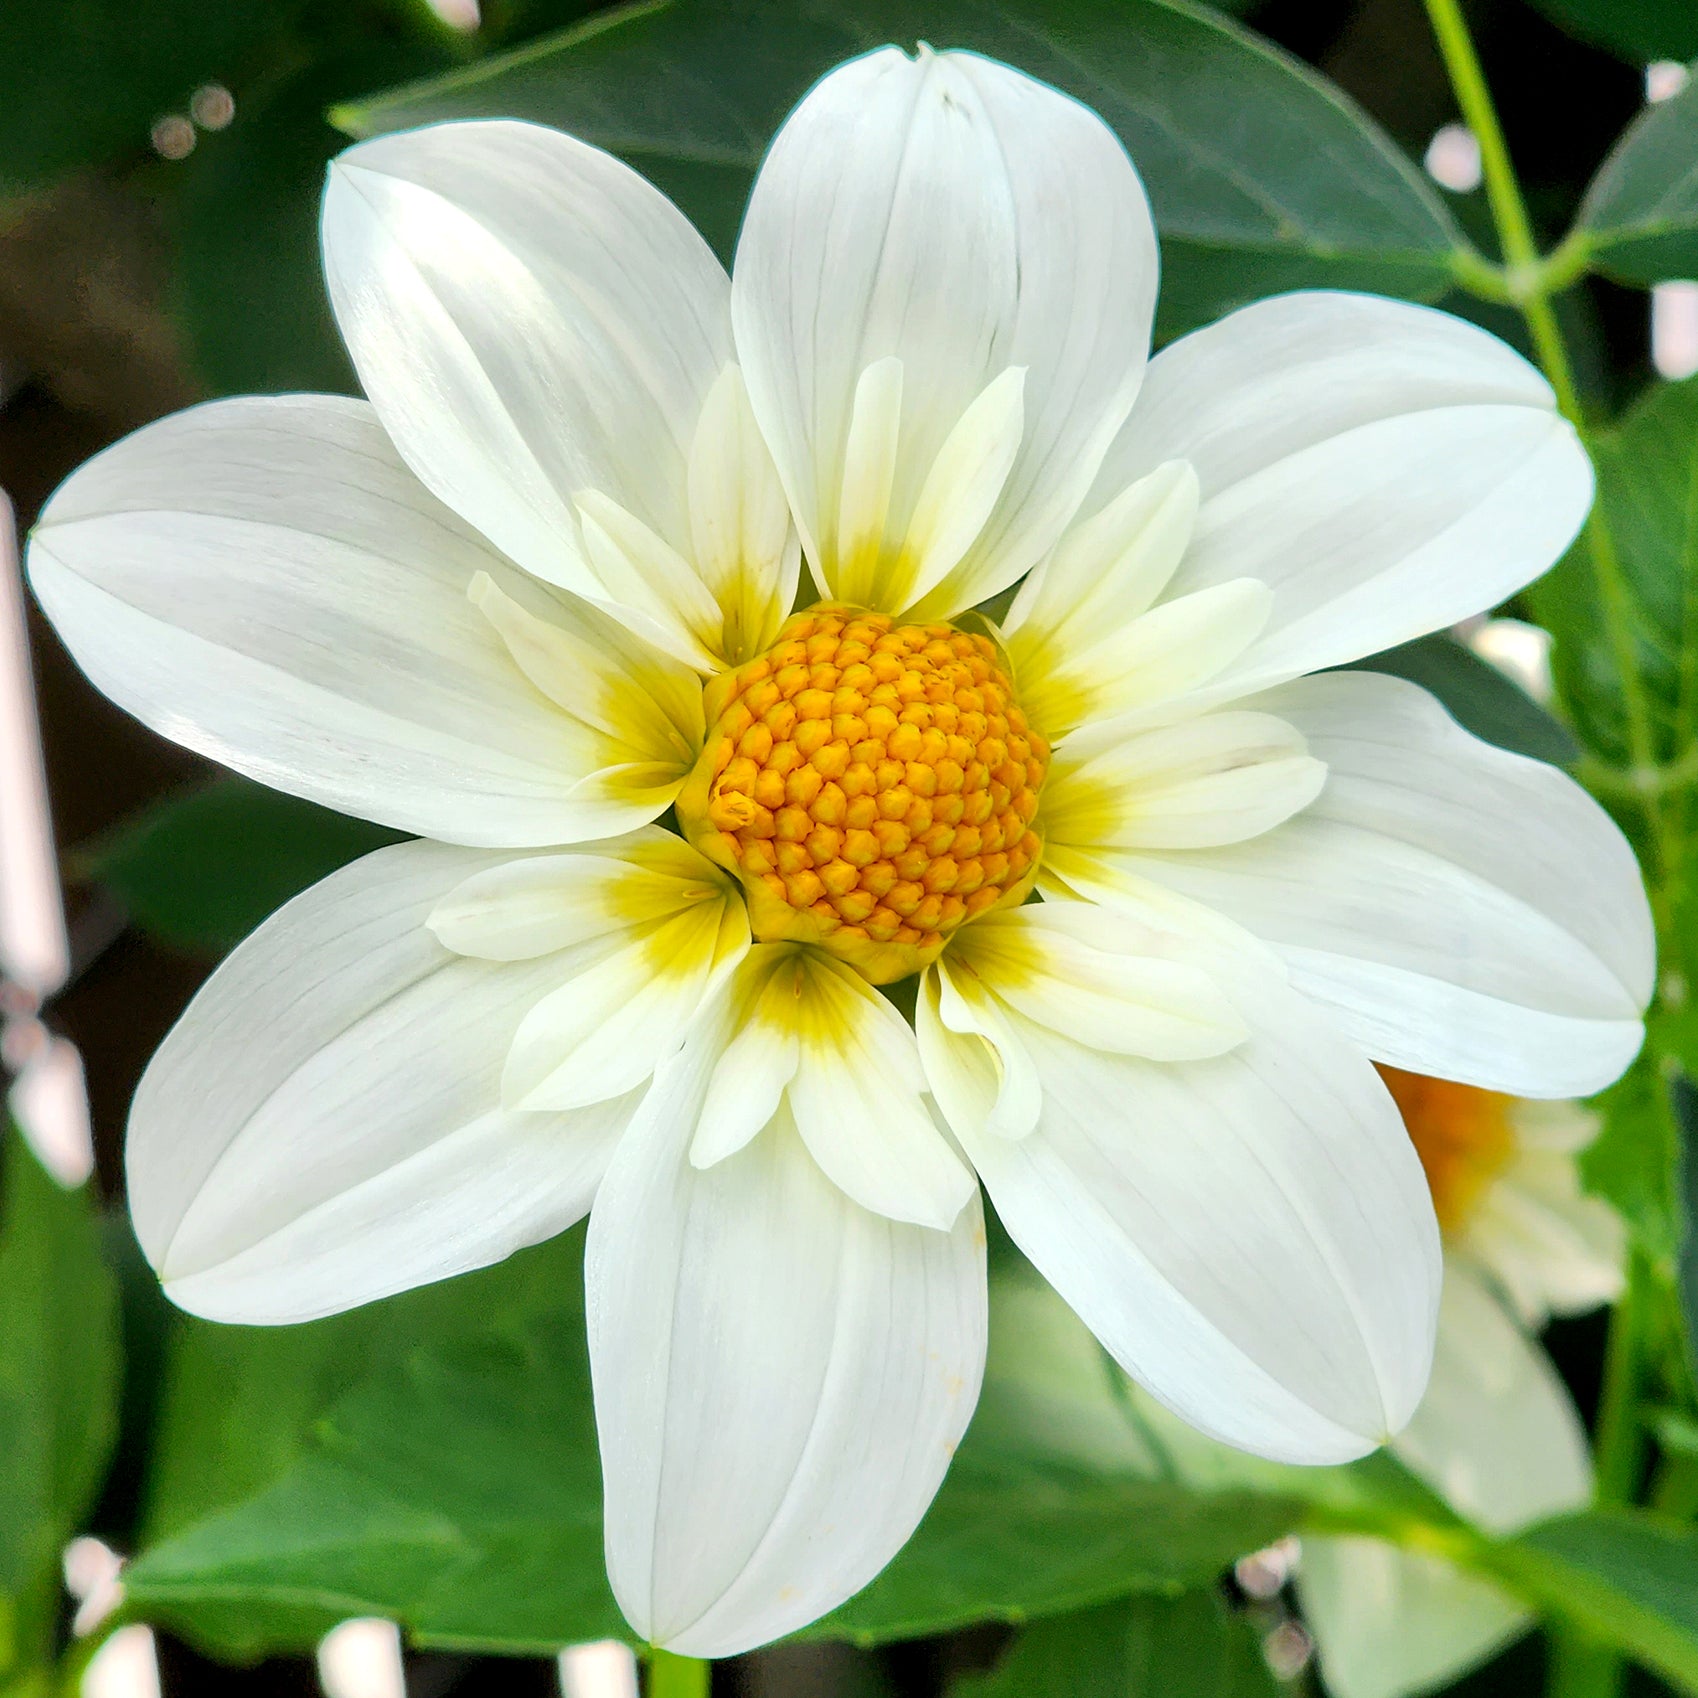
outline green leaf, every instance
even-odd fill
[[[65,1192],[47,1175],[14,1128],[0,1142],[0,1564],[0,1634],[0,1685],[10,1664],[37,1662],[50,1647],[56,1616],[61,1548],[80,1525],[100,1487],[114,1438],[121,1369],[116,1285],[102,1260],[99,1222],[86,1192]]]
[[[123,155],[145,156],[152,124],[164,114],[186,112],[191,94],[201,85],[216,82],[240,91],[251,72],[276,57],[299,6],[260,0],[152,0],[141,6],[126,0],[54,0],[51,4],[13,3],[0,8],[0,108],[6,115],[0,130],[0,195],[37,185],[56,174]]]
[[[158,804],[82,851],[72,861],[76,873],[107,886],[124,904],[137,924],[168,943],[199,951],[222,954],[284,902],[353,859],[399,839],[401,835],[276,792],[242,778],[230,777]]]
[[[1652,61],[1668,59],[1686,59],[1698,53],[1698,13],[1688,0],[1534,0],[1534,4],[1555,22],[1583,38],[1610,49],[1637,67]]]
[[[1698,1692],[1698,1536],[1691,1528],[1664,1522],[1643,1511],[1600,1509],[1548,1521],[1493,1549],[1499,1573],[1542,1610],[1577,1625],[1602,1642],[1629,1654],[1685,1692]]]
[[[1276,1698],[1282,1689],[1271,1672],[1250,1625],[1228,1613],[1215,1593],[1197,1590],[1176,1598],[1143,1597],[1041,1622],[1022,1632],[991,1673],[958,1680],[950,1686],[950,1698]]]
[[[1529,757],[1560,765],[1573,761],[1580,749],[1566,728],[1510,678],[1462,644],[1444,636],[1429,636],[1357,662],[1360,669],[1390,674],[1418,684],[1436,696],[1463,727],[1484,740]]]
[[[385,1614],[428,1643],[537,1653],[571,1641],[625,1633],[602,1572],[599,1475],[581,1310],[580,1233],[484,1272],[309,1329],[312,1342],[249,1329],[187,1328],[168,1405],[151,1519],[159,1537],[127,1575],[136,1607],[209,1647],[244,1654],[303,1646],[347,1614]],[[936,1504],[907,1548],[876,1583],[811,1632],[867,1642],[1072,1609],[1149,1587],[1172,1591],[1210,1579],[1237,1555],[1289,1529],[1302,1506],[1279,1493],[1199,1490],[1174,1477],[1150,1478],[1150,1452],[1115,1404],[1088,1337],[1053,1296],[1038,1309],[998,1281],[994,1303],[996,1348],[979,1412]],[[1046,1393],[1040,1353],[1022,1347],[1031,1315],[1064,1316],[1063,1355],[1083,1335],[1091,1379],[1086,1397]]]
[[[1623,133],[1591,183],[1576,221],[1597,267],[1618,281],[1646,285],[1667,279],[1698,277],[1698,84],[1696,77],[1678,94],[1646,108]],[[1698,51],[1698,10],[1683,0],[1675,0],[1688,20],[1690,44],[1682,49],[1681,58]]]
[[[228,130],[205,136],[182,167],[178,251],[178,308],[197,373],[213,393],[303,391],[360,393],[330,311],[319,254],[319,215],[326,165],[347,143],[323,116],[333,101],[441,66],[446,55],[415,46],[371,49],[321,60],[240,102]]]
[[[338,110],[334,119],[353,134],[366,135],[441,119],[502,115],[548,122],[622,155],[672,195],[726,257],[757,165],[782,119],[811,84],[839,61],[888,42],[977,49],[1061,87],[1095,108],[1124,140],[1144,178],[1163,239],[1162,333],[1171,335],[1262,295],[1299,286],[1363,288],[1428,300],[1445,291],[1462,237],[1435,192],[1391,141],[1339,91],[1288,55],[1216,13],[1175,0],[804,0],[779,10],[759,0],[658,0],[609,15],[455,74]]]
[[[1598,478],[1597,502],[1618,554],[1637,664],[1646,687],[1658,757],[1667,760],[1690,745],[1698,717],[1698,379],[1655,385],[1613,426],[1588,440]],[[1629,757],[1620,679],[1590,545],[1583,536],[1560,566],[1528,590],[1535,617],[1553,634],[1552,663],[1559,697],[1584,742],[1615,763],[1626,764]]]
[[[1652,1058],[1661,1046],[1654,1041],[1632,1070],[1593,1103],[1603,1122],[1598,1138],[1579,1155],[1581,1175],[1586,1190],[1610,1203],[1626,1222],[1636,1244],[1656,1268],[1670,1271],[1682,1233],[1668,1085]]]

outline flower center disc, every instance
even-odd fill
[[[771,650],[706,686],[707,741],[676,807],[689,841],[743,881],[757,939],[815,942],[881,984],[920,970],[961,922],[1000,903],[1022,901],[1036,873],[1042,843],[1032,825],[1049,759],[1049,745],[1028,726],[996,647],[988,638],[946,624],[898,625],[889,616],[823,603],[790,618]]]
[[[1401,1114],[1428,1181],[1441,1231],[1450,1236],[1464,1228],[1480,1195],[1514,1155],[1515,1140],[1509,1117],[1512,1098],[1484,1089],[1406,1072],[1384,1064],[1375,1064]]]

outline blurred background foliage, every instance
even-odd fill
[[[1586,1177],[1629,1221],[1634,1275],[1610,1330],[1615,1425],[1602,1507],[1499,1542],[1477,1535],[1388,1457],[1310,1472],[1145,1444],[1123,1384],[1007,1245],[995,1257],[993,1357],[983,1405],[941,1496],[913,1542],[882,1577],[805,1639],[721,1670],[716,1692],[1255,1698],[1314,1685],[1295,1604],[1281,1585],[1245,1584],[1241,1557],[1293,1531],[1384,1533],[1492,1574],[1578,1643],[1612,1646],[1588,1692],[1698,1690],[1698,1416],[1692,1341],[1698,1309],[1698,1159],[1690,1158],[1698,1027],[1685,990],[1698,965],[1698,376],[1698,296],[1665,295],[1692,331],[1652,369],[1648,288],[1698,276],[1698,80],[1676,87],[1698,44],[1694,0],[1480,0],[1468,12],[1547,261],[1500,251],[1441,53],[1417,0],[662,0],[611,9],[563,0],[251,0],[62,0],[0,7],[0,477],[25,523],[61,475],[122,431],[200,398],[250,391],[354,388],[323,296],[315,228],[325,162],[352,138],[446,117],[521,116],[556,124],[618,153],[674,196],[728,260],[752,174],[786,110],[830,64],[884,41],[977,47],[1079,95],[1121,134],[1148,184],[1164,247],[1160,340],[1286,287],[1358,287],[1445,304],[1523,346],[1547,304],[1566,343],[1601,482],[1597,525],[1517,609],[1554,634],[1555,714],[1450,637],[1424,640],[1372,663],[1425,684],[1480,736],[1570,767],[1612,807],[1645,856],[1663,923],[1665,981],[1646,1058],[1611,1092]],[[90,1531],[130,1557],[126,1615],[160,1628],[166,1694],[313,1692],[312,1646],[345,1617],[387,1616],[410,1635],[414,1694],[552,1691],[555,1648],[624,1631],[604,1580],[575,1233],[483,1273],[307,1327],[258,1332],[194,1323],[162,1302],[122,1220],[119,1146],[125,1105],[145,1057],[213,962],[284,899],[390,835],[210,771],[101,702],[39,621],[32,626],[53,795],[71,888],[76,974],[50,1014],[86,1058],[99,1161],[92,1189],[62,1191],[14,1135],[0,1158],[0,1694],[44,1698],[81,1678],[59,1566],[66,1540]],[[1548,1341],[1583,1411],[1598,1408],[1605,1320],[1558,1323]],[[1475,1698],[1537,1689],[1546,1646],[1536,1634],[1454,1688]],[[1646,105],[1647,65],[1669,97]]]

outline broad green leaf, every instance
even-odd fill
[[[1659,1269],[1670,1270],[1681,1238],[1682,1205],[1677,1192],[1676,1159],[1668,1081],[1660,1074],[1654,1058],[1648,1054],[1593,1104],[1603,1122],[1598,1138],[1579,1156],[1584,1188],[1610,1203],[1621,1214],[1641,1252]]]
[[[218,83],[242,91],[248,78],[277,55],[300,5],[266,0],[155,0],[140,6],[125,0],[56,0],[47,4],[21,1],[0,8],[0,196],[33,186],[61,172],[114,158],[147,156],[150,128],[163,114],[186,112],[192,94],[201,84]]]
[[[1698,80],[1690,80],[1681,92],[1644,110],[1622,135],[1590,185],[1577,220],[1597,267],[1620,281],[1637,284],[1698,276]],[[1698,9],[1683,0],[1670,0],[1685,13],[1688,41],[1679,56],[1698,53]]]
[[[64,1191],[47,1175],[16,1131],[0,1121],[0,1346],[0,1627],[0,1686],[10,1664],[36,1661],[50,1645],[59,1590],[60,1553],[98,1493],[112,1444],[121,1371],[116,1287],[101,1257],[100,1224],[87,1193]]]
[[[1561,723],[1506,675],[1461,644],[1445,636],[1429,636],[1358,662],[1359,668],[1399,676],[1432,692],[1464,728],[1492,744],[1553,764],[1567,764],[1578,756],[1578,745]]]
[[[1588,443],[1598,475],[1597,510],[1607,526],[1619,562],[1637,667],[1644,681],[1658,756],[1665,761],[1690,745],[1698,717],[1698,379],[1654,386],[1613,427],[1593,435]],[[1558,568],[1530,588],[1527,597],[1536,617],[1553,635],[1552,663],[1558,694],[1583,742],[1611,761],[1624,765],[1629,758],[1620,670],[1605,615],[1606,603],[1591,542],[1584,534]]]
[[[548,122],[620,154],[673,195],[726,257],[757,165],[783,117],[812,83],[839,61],[885,43],[974,48],[1057,85],[1094,107],[1122,137],[1144,177],[1164,243],[1163,333],[1172,334],[1267,293],[1300,286],[1353,287],[1431,300],[1449,285],[1451,257],[1464,241],[1436,194],[1393,143],[1336,89],[1288,55],[1216,13],[1174,0],[804,0],[778,9],[760,0],[659,0],[625,9],[458,73],[339,109],[336,122],[362,136],[440,119],[505,115]]]
[[[1698,1532],[1634,1510],[1593,1510],[1544,1523],[1495,1548],[1493,1559],[1501,1575],[1549,1615],[1572,1622],[1600,1641],[1629,1654],[1685,1692],[1698,1692]]]
[[[399,840],[399,834],[287,796],[241,778],[229,777],[163,802],[78,853],[72,864],[77,872],[106,886],[124,903],[136,923],[168,943],[199,951],[222,954],[289,898],[358,856]]]
[[[1555,22],[1580,37],[1610,49],[1637,67],[1656,60],[1688,58],[1698,53],[1698,12],[1688,0],[1534,0],[1534,4]]]
[[[624,1631],[602,1574],[599,1479],[581,1312],[577,1233],[476,1276],[390,1302],[320,1330],[317,1343],[280,1348],[271,1333],[189,1328],[168,1407],[152,1520],[161,1537],[129,1572],[137,1608],[210,1647],[246,1654],[305,1645],[337,1619],[362,1612],[390,1616],[426,1642],[528,1652]],[[1032,1314],[1058,1314],[1082,1332],[1057,1300],[1038,1312],[998,1284],[993,1328],[1001,1340],[978,1415],[933,1510],[885,1575],[812,1633],[874,1642],[992,1618],[1015,1620],[1084,1606],[1142,1589],[1177,1590],[1209,1580],[1234,1558],[1291,1527],[1301,1506],[1276,1492],[1201,1491],[1174,1477],[1152,1478],[1149,1448],[1115,1404],[1099,1367],[1084,1401],[1064,1391],[1048,1398],[1019,1341]]]
[[[182,167],[177,269],[178,309],[196,372],[213,394],[304,391],[360,393],[329,308],[319,253],[319,212],[326,166],[347,141],[323,116],[334,101],[442,66],[445,56],[411,45],[328,57],[241,102],[227,131],[206,135]]]
[[[1229,1614],[1216,1594],[1198,1589],[1176,1598],[1142,1597],[1040,1622],[1020,1633],[992,1672],[955,1681],[949,1698],[1276,1698],[1282,1689],[1271,1672],[1250,1624]]]

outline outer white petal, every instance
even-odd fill
[[[1490,1534],[1507,1534],[1548,1516],[1582,1507],[1592,1494],[1586,1435],[1568,1394],[1548,1359],[1470,1268],[1448,1255],[1437,1345],[1429,1388],[1412,1422],[1392,1443],[1399,1457],[1464,1515]],[[1326,1687],[1340,1698],[1398,1698],[1442,1685],[1490,1655],[1532,1624],[1525,1607],[1493,1585],[1439,1560],[1368,1539],[1305,1539],[1299,1583],[1306,1618],[1316,1633]]]
[[[772,1640],[817,1618],[867,1583],[907,1540],[936,1491],[976,1403],[986,1344],[984,1230],[976,1200],[948,1233],[898,1224],[859,1208],[821,1174],[783,1114],[748,1146],[703,1172],[690,1166],[686,1153],[729,1021],[665,1066],[597,1196],[586,1261],[590,1350],[603,1463],[608,1571],[624,1613],[641,1635],[691,1656],[726,1656]]]
[[[935,974],[924,981],[916,1026],[932,1087],[1013,1238],[1127,1370],[1167,1406],[1213,1437],[1282,1461],[1338,1462],[1367,1452],[1408,1420],[1424,1386],[1437,1304],[1439,1246],[1425,1181],[1390,1099],[1359,1052],[1258,962],[1246,957],[1230,986],[1251,1038],[1211,1060],[1155,1062],[1089,1049],[1029,1020],[1019,1030],[1044,1088],[1038,1127],[1018,1141],[986,1132],[997,1084],[980,1039],[949,1033],[938,1016]]]
[[[1086,509],[1092,512],[1163,462],[1183,457],[1197,469],[1203,498],[1193,545],[1170,586],[1175,595],[1243,576],[1264,580],[1275,594],[1268,628],[1221,682],[1247,688],[1359,658],[1493,606],[1554,563],[1578,528],[1592,500],[1591,465],[1541,377],[1519,356],[1482,330],[1440,312],[1368,296],[1315,292],[1264,300],[1178,342],[1155,359],[1133,417],[1107,458]]]
[[[1324,790],[1303,814],[1255,841],[1186,855],[1115,854],[1121,871],[1152,878],[1225,914],[1277,948],[1292,967],[1294,983],[1330,1008],[1377,1060],[1528,1097],[1576,1096],[1602,1088],[1628,1064],[1641,1042],[1640,1013],[1651,991],[1655,947],[1647,902],[1630,848],[1602,810],[1561,772],[1486,745],[1460,729],[1429,694],[1405,682],[1367,673],[1315,677],[1267,693],[1252,704],[1295,724],[1329,772]]]
[[[963,560],[923,604],[928,616],[944,616],[996,592],[1042,558],[1072,515],[1135,395],[1145,359],[1156,280],[1155,240],[1142,188],[1118,141],[1093,113],[1047,86],[972,54],[921,52],[916,60],[888,47],[838,68],[812,91],[779,133],[754,189],[735,264],[733,307],[737,344],[755,413],[771,446],[811,557],[830,587],[840,568],[839,506],[847,471],[853,492],[844,528],[858,530],[889,460],[888,401],[900,402],[900,431],[889,501],[889,541],[899,544],[939,450],[978,395],[1011,368],[1025,367],[1022,434],[998,501]],[[851,425],[864,372],[892,358],[901,361],[900,384],[881,380],[864,394],[851,454]]]
[[[1441,1689],[1518,1638],[1534,1620],[1523,1604],[1497,1586],[1438,1559],[1367,1537],[1321,1537],[1304,1535],[1297,1583],[1304,1619],[1316,1638],[1321,1681],[1332,1698],[1407,1698]]]
[[[655,816],[675,793],[700,738],[672,666],[583,604],[533,586],[429,494],[402,464],[367,404],[342,398],[301,396],[210,403],[153,424],[88,462],[51,499],[35,531],[28,560],[35,591],[79,662],[101,689],[159,732],[274,786],[399,828],[450,841],[515,845],[568,841],[623,829]],[[474,581],[529,594],[539,641],[573,645],[579,701],[557,705],[538,693],[490,620],[467,599]]]
[[[507,120],[439,125],[381,137],[349,149],[333,163],[323,208],[324,257],[332,304],[365,389],[408,464],[440,498],[533,574],[592,596],[601,589],[580,547],[575,499],[585,489],[609,497],[681,554],[691,550],[686,467],[703,405],[731,355],[727,278],[702,239],[659,191],[611,156],[546,127]]]
[[[514,1115],[501,1111],[498,1084],[508,1045],[521,1016],[549,982],[549,963],[497,964],[456,958],[428,930],[425,919],[446,890],[496,858],[419,841],[375,852],[295,899],[242,944],[204,987],[150,1064],[132,1109],[126,1164],[130,1202],[139,1240],[174,1301],[223,1322],[275,1323],[303,1321],[496,1261],[571,1224],[586,1211],[613,1143],[635,1107],[629,1098],[577,1115]]]

